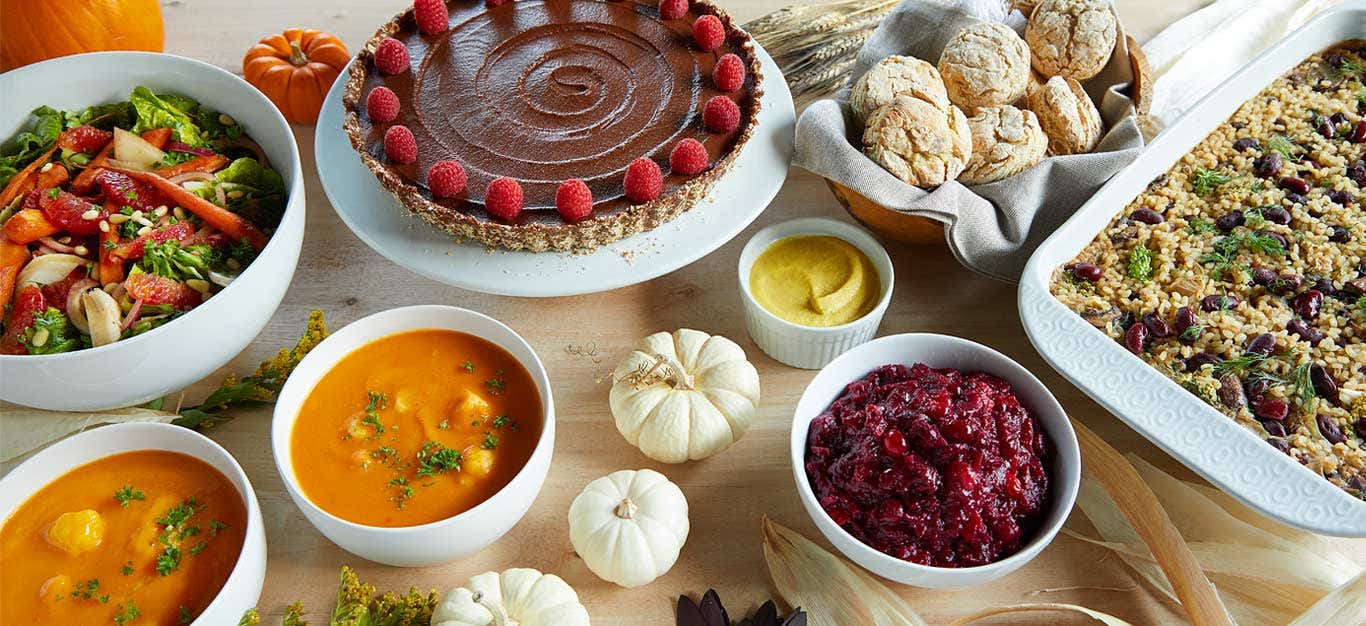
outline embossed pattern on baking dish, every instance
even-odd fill
[[[1139,433],[1239,501],[1280,522],[1319,533],[1339,536],[1366,537],[1366,504],[1286,456],[1187,391],[1078,316],[1051,295],[1048,285],[1054,268],[1070,260],[1108,224],[1114,214],[1140,194],[1151,179],[1164,172],[1250,98],[1310,55],[1341,41],[1366,36],[1366,7],[1359,4],[1324,12],[1254,59],[1163,131],[1134,162],[1105,185],[1033,254],[1020,280],[1019,309],[1026,332],[1039,353],[1056,370]]]

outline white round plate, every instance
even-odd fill
[[[365,243],[390,260],[421,275],[454,286],[492,294],[537,297],[576,295],[609,290],[649,280],[694,262],[734,238],[762,212],[785,182],[793,149],[795,113],[791,95],[781,71],[767,53],[755,43],[763,74],[761,107],[755,132],[742,149],[731,170],[715,184],[709,197],[679,217],[653,230],[618,241],[590,253],[530,252],[491,249],[477,242],[459,242],[413,215],[381,187],[353,149],[342,127],[344,109],[341,101],[348,73],[344,71],[325,99],[316,129],[315,148],[317,167],[324,190],[340,218]]]

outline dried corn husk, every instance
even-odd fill
[[[1077,613],[1090,617],[1096,621],[1109,626],[1133,626],[1128,622],[1107,614],[1077,605],[1061,603],[1028,603],[985,609],[951,622],[948,626],[962,626],[987,617],[1004,614],[1043,611],[1060,611]]]
[[[1323,598],[1307,611],[1295,619],[1289,626],[1316,626],[1324,624],[1366,624],[1366,571],[1357,575],[1354,579]]]
[[[765,516],[762,523],[764,553],[771,577],[780,596],[792,607],[799,607],[806,611],[810,626],[841,626],[849,624],[876,624],[880,626],[925,626],[925,622],[905,601],[867,573],[825,550],[798,533],[771,521]]]
[[[1231,614],[1241,626],[1286,624],[1312,609],[1320,612],[1361,610],[1366,592],[1360,582],[1361,569],[1327,540],[1268,520],[1213,488],[1178,480],[1132,454],[1127,459],[1137,473],[1141,484],[1146,484],[1158,497],[1171,520]],[[1087,536],[1070,529],[1064,532],[1112,550],[1152,585],[1173,600],[1178,599],[1166,575],[1118,505],[1091,475],[1084,479],[1078,505],[1097,530],[1099,537]],[[1337,598],[1336,603],[1325,609],[1310,608],[1328,598]]]
[[[1084,481],[1082,495],[1094,500],[1102,499],[1111,505],[1100,510],[1092,520],[1104,539],[1146,547],[1150,561],[1133,565],[1148,578],[1167,572],[1165,591],[1180,602],[1194,624],[1233,625],[1231,616],[1200,567],[1197,559],[1154,493],[1119,452],[1082,424],[1074,420],[1073,424],[1081,449],[1085,471],[1089,484]]]

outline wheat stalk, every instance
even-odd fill
[[[789,6],[747,23],[745,28],[770,54],[782,70],[796,99],[801,103],[832,93],[847,81],[857,53],[883,19],[898,4],[899,0],[838,0],[821,4]]]

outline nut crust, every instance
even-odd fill
[[[955,179],[963,170],[971,156],[972,140],[966,117],[956,106],[949,104],[947,110],[938,108],[924,100],[908,96],[898,96],[889,104],[874,111],[869,118],[863,137],[866,154],[899,179],[919,187],[933,187]]]
[[[1116,45],[1118,21],[1109,0],[1041,0],[1031,13],[1025,32],[1025,38],[1032,53],[1032,66],[1045,76],[1062,76],[1079,80],[1086,80],[1098,74],[1108,62]]]
[[[1053,154],[1062,155],[1086,153],[1095,148],[1102,134],[1103,124],[1099,111],[1076,79],[1053,76],[1042,86],[1030,92],[1028,96],[1028,108],[1035,113],[1044,132],[1048,136],[1049,149]]]
[[[1023,96],[1028,85],[1030,72],[1030,51],[1024,40],[1011,27],[995,22],[978,22],[962,29],[948,42],[939,60],[938,67],[951,101],[969,114],[975,113],[979,107],[1011,104]]]
[[[506,224],[477,218],[428,200],[420,188],[388,167],[369,153],[363,137],[358,116],[362,108],[362,93],[367,72],[372,71],[373,53],[380,41],[414,23],[411,7],[381,26],[359,52],[349,68],[349,77],[343,97],[344,127],[354,149],[382,186],[413,214],[449,234],[458,241],[473,240],[492,247],[535,252],[555,251],[570,252],[590,251],[626,237],[655,229],[682,214],[707,197],[716,181],[727,173],[755,128],[761,106],[763,78],[752,38],[735,24],[732,19],[709,0],[692,0],[692,6],[701,13],[715,15],[721,20],[727,39],[738,46],[747,71],[753,78],[750,107],[742,111],[742,131],[729,153],[715,162],[710,169],[686,182],[671,193],[610,215],[591,217],[580,222],[557,224]]]
[[[860,77],[851,90],[850,97],[850,106],[859,122],[868,119],[874,111],[890,103],[898,96],[908,96],[922,100],[941,110],[947,110],[950,102],[944,83],[938,71],[932,64],[914,57],[894,55],[881,60]]]
[[[975,116],[968,119],[972,140],[972,152],[970,160],[958,180],[964,184],[971,185],[993,182],[1015,175],[1039,163],[1045,155],[1048,145],[1048,140],[1034,112],[1007,105],[980,108]]]

